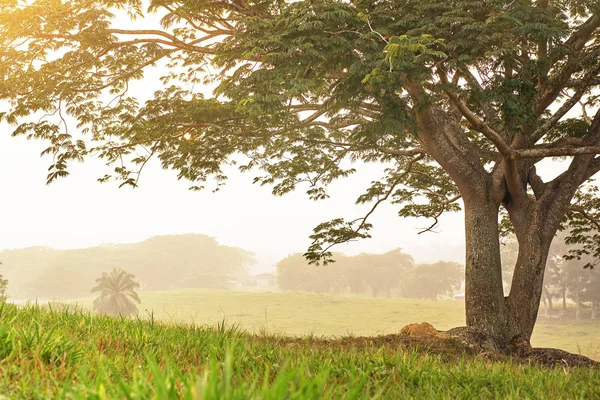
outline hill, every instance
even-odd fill
[[[120,244],[110,244],[84,249],[58,250],[50,248],[36,247],[14,250],[7,250],[0,252],[0,259],[3,263],[0,271],[9,281],[9,297],[20,299],[52,299],[57,300],[85,296],[89,294],[96,278],[102,273],[119,267],[136,276],[144,289],[151,290],[198,287],[222,288],[227,286],[227,281],[237,275],[246,275],[246,268],[254,263],[253,253],[240,248],[220,245],[215,239],[205,235],[188,234],[179,235],[156,236],[140,243]]]

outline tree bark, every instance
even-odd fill
[[[522,339],[529,341],[531,337],[537,318],[543,287],[544,272],[551,242],[552,235],[549,239],[541,233],[542,227],[533,222],[525,233],[517,236],[519,241],[519,252],[512,281],[510,293],[507,300],[511,318],[510,322],[516,334]]]
[[[467,326],[475,328],[492,336],[501,343],[510,340],[510,335],[507,331],[507,312],[504,299],[498,228],[498,206],[490,201],[465,201],[466,256],[465,299]]]

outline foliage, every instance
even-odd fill
[[[458,263],[440,261],[433,264],[421,264],[417,265],[403,276],[401,280],[401,292],[403,297],[414,298],[425,298],[434,299],[440,296],[454,294],[461,287],[464,277],[464,267]]]
[[[113,316],[123,316],[121,317],[135,316],[139,313],[135,303],[141,304],[141,300],[135,290],[140,287],[134,275],[116,268],[110,273],[102,273],[101,277],[96,279],[97,285],[92,289],[92,293],[100,292],[99,297],[94,300],[94,310],[99,314]]]
[[[315,338],[293,339],[275,336],[253,336],[222,323],[215,327],[202,327],[158,323],[153,320],[127,320],[93,316],[76,310],[56,312],[35,307],[19,308],[5,304],[0,313],[0,394],[12,398],[62,398],[85,399],[125,398],[180,399],[225,399],[258,398],[270,399],[341,398],[509,398],[517,397],[544,398],[550,393],[556,396],[572,398],[594,398],[598,396],[598,371],[591,369],[550,369],[474,359],[458,354],[453,362],[424,351],[406,350],[393,343],[374,339],[371,345],[353,344],[352,340],[328,342]]]
[[[600,259],[600,230],[600,198],[597,197],[599,188],[595,185],[591,183],[581,188],[575,197],[571,210],[565,217],[565,226],[568,226],[569,234],[565,241],[568,244],[572,245],[566,258],[581,260],[583,256],[587,260],[583,264],[586,269],[592,267],[598,263]]]

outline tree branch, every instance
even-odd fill
[[[406,149],[394,149],[386,147],[380,146],[375,145],[374,147],[362,147],[358,144],[346,143],[342,142],[338,142],[327,140],[300,139],[308,143],[319,144],[323,144],[347,148],[351,151],[364,151],[373,150],[381,152],[388,155],[399,156],[411,156],[422,155],[424,154],[424,150],[420,148]]]
[[[599,86],[600,84],[600,77],[596,77],[584,83],[583,79],[575,79],[569,80],[565,86],[565,88],[577,88],[583,85],[589,88],[595,86]]]
[[[541,178],[537,173],[535,165],[532,165],[528,172],[528,182],[532,189],[536,198],[536,199],[540,199],[543,195],[547,187],[547,185]]]
[[[594,218],[588,213],[586,209],[580,206],[576,205],[570,205],[568,209],[569,211],[576,212],[580,214],[597,228],[598,231],[600,231],[600,221]]]
[[[457,108],[471,125],[473,129],[481,133],[491,141],[496,147],[502,156],[509,159],[512,151],[510,147],[499,134],[490,127],[474,113],[467,106],[459,97],[456,93],[445,88],[444,91]],[[446,74],[440,69],[438,69],[438,74],[442,83],[445,85],[449,85],[449,84]]]
[[[106,32],[113,34],[130,35],[152,35],[161,36],[170,39],[171,41],[180,43],[185,45],[186,43],[174,35],[164,31],[158,30],[138,30],[118,29],[106,29]],[[217,29],[207,32],[205,36],[204,36],[193,41],[196,43],[200,43],[201,41],[205,41],[218,36],[224,36],[231,35],[235,32],[228,30]]]
[[[584,146],[580,147],[558,148],[544,148],[522,149],[513,150],[512,159],[517,160],[517,159],[536,158],[556,157],[573,156],[583,155],[600,154],[600,146]]]
[[[448,199],[442,203],[442,206],[439,211],[434,217],[433,215],[434,222],[428,227],[418,232],[419,235],[423,233],[430,232],[432,231],[435,226],[437,226],[437,225],[439,221],[439,217],[443,214],[446,209],[446,206],[462,198],[462,196],[461,195],[457,195],[453,197],[449,199]]]
[[[551,64],[549,67],[550,70],[556,62],[561,59],[561,54],[564,48],[569,49],[572,53],[564,67],[548,80],[546,87],[540,93],[535,110],[538,115],[541,115],[556,99],[560,92],[568,82],[572,75],[578,69],[581,59],[581,55],[576,53],[582,50],[594,32],[600,25],[600,13],[596,13],[589,17],[587,21],[581,25],[577,31],[573,33],[569,39],[552,54],[550,56]]]
[[[479,91],[484,91],[475,75],[465,66],[459,68],[460,73],[464,78],[470,87]],[[496,125],[500,126],[501,122],[498,117],[498,113],[492,108],[488,102],[482,102],[483,103],[481,106],[486,119],[493,122],[495,126]]]
[[[584,181],[586,181],[591,178],[597,173],[600,172],[600,157],[596,157],[591,161],[587,171],[584,177]]]
[[[383,197],[379,198],[365,216],[357,219],[349,223],[351,225],[359,221],[361,221],[358,227],[353,232],[353,237],[355,237],[365,226],[369,217],[375,212],[379,205],[386,201],[393,192],[397,186],[411,171],[413,165],[425,157],[425,154],[420,154],[407,163],[407,164],[404,168],[404,172],[397,177],[390,185]],[[320,250],[319,253],[322,256],[326,254],[330,249],[337,245],[348,241],[349,239],[344,240],[337,240],[329,245],[324,249]]]
[[[577,89],[571,98],[564,103],[550,118],[531,135],[530,143],[533,144],[539,140],[551,129],[558,123],[561,118],[577,104],[585,93],[589,90],[589,85],[585,82],[590,82],[594,77],[595,79],[600,71],[600,62],[596,67],[589,71],[582,79],[582,84]]]

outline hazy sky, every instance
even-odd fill
[[[229,183],[216,194],[210,191],[192,192],[187,189],[191,183],[177,180],[174,172],[162,170],[158,164],[149,164],[142,176],[139,189],[119,188],[117,184],[101,184],[95,181],[106,172],[100,160],[91,160],[83,164],[73,164],[70,169],[71,176],[45,186],[46,171],[51,162],[50,158],[39,158],[46,143],[10,137],[11,127],[0,124],[0,185],[2,192],[0,199],[0,250],[38,245],[59,248],[87,247],[108,242],[132,242],[163,234],[200,233],[213,236],[222,244],[242,247],[257,254],[260,264],[256,270],[267,270],[289,253],[305,251],[310,242],[308,238],[316,224],[338,217],[352,219],[364,215],[370,205],[357,207],[353,201],[368,187],[369,182],[381,176],[381,165],[358,165],[358,172],[350,178],[335,182],[330,189],[331,200],[311,202],[302,189],[282,197],[272,197],[269,188],[250,184],[255,173],[242,174],[231,169]],[[442,218],[436,233],[417,234],[419,230],[429,224],[428,220],[403,219],[396,216],[397,208],[384,204],[373,217],[372,239],[339,246],[334,250],[348,253],[369,252],[382,252],[400,247],[415,257],[418,262],[433,262],[441,259],[464,262],[464,233],[462,213],[453,213]],[[160,75],[154,70],[145,81],[134,84],[130,92],[145,98],[152,92],[150,82]],[[557,168],[553,167],[548,176],[556,174]]]

